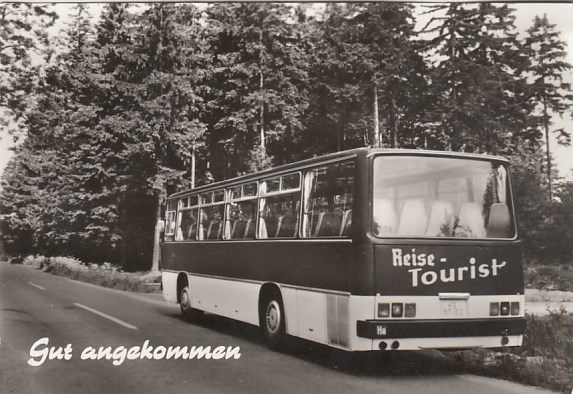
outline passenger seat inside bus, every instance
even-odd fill
[[[221,235],[222,226],[222,222],[218,221],[213,221],[208,225],[207,235],[206,239],[219,239]]]
[[[493,203],[490,209],[488,222],[486,231],[488,238],[506,238],[511,237],[511,218],[508,206],[503,203]]]
[[[433,202],[430,211],[428,225],[426,231],[426,236],[432,237],[441,236],[452,236],[448,233],[443,233],[443,226],[447,224],[448,218],[453,217],[454,213],[454,209],[452,204],[448,201],[437,200]]]
[[[394,207],[394,201],[386,198],[378,198],[373,201],[374,232],[376,236],[393,235],[396,233],[397,218],[396,211]]]
[[[352,210],[346,210],[343,215],[342,220],[342,224],[341,226],[339,235],[342,236],[348,236],[350,235],[350,231],[352,220]]]
[[[426,230],[427,218],[426,210],[422,199],[409,199],[405,201],[401,211],[397,232],[398,235],[413,236],[423,236]]]
[[[231,232],[231,238],[235,239],[239,239],[246,238],[251,232],[249,228],[250,228],[252,220],[248,219],[249,220],[238,220],[233,223],[232,231]],[[253,233],[254,235],[254,230]]]
[[[462,204],[459,214],[459,221],[455,236],[466,236],[470,238],[484,238],[486,234],[484,223],[484,220],[480,206],[476,203],[472,202],[467,202]],[[469,230],[470,234],[462,234],[459,230]]]
[[[315,230],[314,237],[335,236],[339,236],[342,223],[342,215],[338,214],[334,212],[321,212],[318,218]]]
[[[278,222],[276,236],[278,238],[292,238],[296,236],[298,225],[298,221],[295,217],[289,216],[280,216]]]

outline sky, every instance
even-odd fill
[[[557,26],[557,30],[561,32],[561,39],[567,43],[568,47],[568,62],[573,65],[573,4],[569,3],[538,3],[528,2],[526,3],[511,3],[510,6],[515,9],[516,23],[517,31],[522,35],[531,26],[536,15],[541,16],[546,13],[549,21]],[[554,163],[559,171],[559,175],[569,180],[573,180],[573,146],[566,147],[557,145],[556,140],[552,139],[550,143],[554,158]],[[2,134],[0,137],[0,176],[3,171],[11,155],[10,147],[13,146],[12,137]],[[563,128],[573,134],[573,119],[568,115],[563,120],[558,117],[554,118],[554,128]],[[565,80],[569,82],[573,85],[573,70],[569,70],[565,75]],[[68,8],[73,6],[73,4],[58,4],[57,9],[62,12]],[[424,23],[423,17],[419,16],[417,20],[418,24]],[[62,14],[59,24],[63,24],[65,18]],[[90,4],[96,11],[99,4]]]

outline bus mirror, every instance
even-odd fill
[[[161,219],[157,222],[157,227],[160,232],[163,232],[165,229],[165,221]]]

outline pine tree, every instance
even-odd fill
[[[425,71],[425,66],[418,50],[411,4],[374,3],[364,5],[351,4],[348,11],[352,16],[350,20],[351,44],[347,49],[350,53],[358,48],[363,47],[363,55],[355,54],[349,55],[355,59],[364,58],[369,63],[368,70],[365,74],[370,76],[370,81],[364,80],[364,90],[375,99],[366,101],[374,102],[383,127],[382,133],[386,134],[385,139],[374,136],[374,145],[396,147],[415,144],[413,136],[417,117],[424,108],[420,103],[426,82],[422,76]]]
[[[255,170],[266,167],[275,160],[280,164],[289,158],[280,142],[291,141],[303,130],[302,117],[307,104],[306,91],[306,73],[303,62],[303,58],[293,21],[289,21],[292,10],[283,5],[275,4],[226,4],[213,6],[209,10],[210,22],[213,26],[211,46],[214,57],[213,72],[210,84],[213,88],[209,103],[211,109],[209,126],[210,132],[209,148],[212,162],[223,162],[226,167],[214,169],[215,178],[229,177],[248,170]]]
[[[311,113],[309,138],[316,138],[316,142],[307,143],[319,152],[339,150],[363,145],[410,146],[415,143],[416,126],[423,110],[422,102],[425,83],[423,78],[424,66],[422,57],[418,55],[411,7],[403,4],[375,3],[371,4],[328,5],[322,22],[318,23],[316,43],[317,50],[312,67],[313,102]],[[325,135],[326,130],[330,131],[330,135]]]
[[[199,20],[200,14],[193,5],[158,4],[150,6],[141,14],[127,12],[125,6],[109,5],[98,28],[98,44],[103,57],[102,93],[108,103],[103,106],[100,125],[115,139],[119,152],[113,148],[116,161],[110,164],[116,169],[119,182],[115,187],[120,189],[118,217],[122,235],[120,248],[121,260],[129,269],[140,268],[129,264],[136,259],[145,262],[153,255],[153,269],[158,269],[157,241],[154,254],[150,247],[158,238],[161,209],[168,190],[187,185],[194,174],[190,174],[193,160],[192,154],[201,144],[205,130],[201,115],[204,102],[203,97],[205,86],[202,81],[207,73],[208,55],[203,49],[204,41],[200,38],[203,27]]]
[[[564,72],[571,69],[571,65],[566,60],[565,42],[560,39],[560,34],[544,15],[543,17],[536,16],[532,27],[527,31],[528,35],[525,40],[524,47],[524,52],[530,61],[530,66],[525,70],[531,81],[529,88],[529,99],[535,109],[535,128],[544,134],[546,146],[546,171],[549,184],[549,199],[552,200],[552,173],[553,167],[551,159],[550,136],[553,132],[558,135],[558,143],[566,145],[570,144],[571,137],[570,132],[563,129],[551,130],[553,123],[551,119],[553,115],[562,115],[568,111],[573,102],[573,96],[570,84],[564,81],[563,76]]]
[[[8,135],[8,130],[13,133],[22,128],[22,123],[17,128],[14,124],[9,128],[10,122],[21,122],[25,117],[26,109],[33,104],[33,98],[31,94],[38,79],[40,65],[38,61],[34,61],[34,57],[41,58],[48,58],[51,54],[48,38],[47,29],[54,24],[57,16],[53,10],[53,6],[36,4],[14,3],[0,3],[0,131],[4,131],[3,135]]]
[[[513,11],[505,5],[501,6],[484,3],[473,5],[455,3],[431,7],[435,16],[425,31],[434,35],[429,41],[428,59],[433,59],[431,78],[433,102],[428,121],[435,126],[433,144],[437,147],[460,151],[477,151],[493,153],[502,153],[511,150],[511,145],[519,136],[527,121],[527,107],[520,92],[524,90],[524,79],[518,74],[524,60],[520,53],[520,46],[516,38]]]

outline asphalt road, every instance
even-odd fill
[[[188,324],[180,318],[178,306],[161,301],[161,296],[129,293],[102,288],[51,275],[26,267],[0,262],[0,393],[216,393],[417,393],[540,393],[545,391],[500,380],[460,373],[437,352],[414,352],[386,357],[375,355],[349,357],[346,353],[298,340],[292,340],[285,353],[277,353],[266,349],[259,339],[258,328],[209,315],[201,324]],[[240,358],[169,360],[162,356],[164,349],[178,346],[229,347],[240,352]],[[91,348],[110,347],[117,357],[109,359],[82,359],[82,354]],[[132,359],[119,360],[131,348]],[[157,359],[146,357],[155,352]],[[40,340],[49,342],[34,346]],[[30,366],[29,361],[40,365]]]

